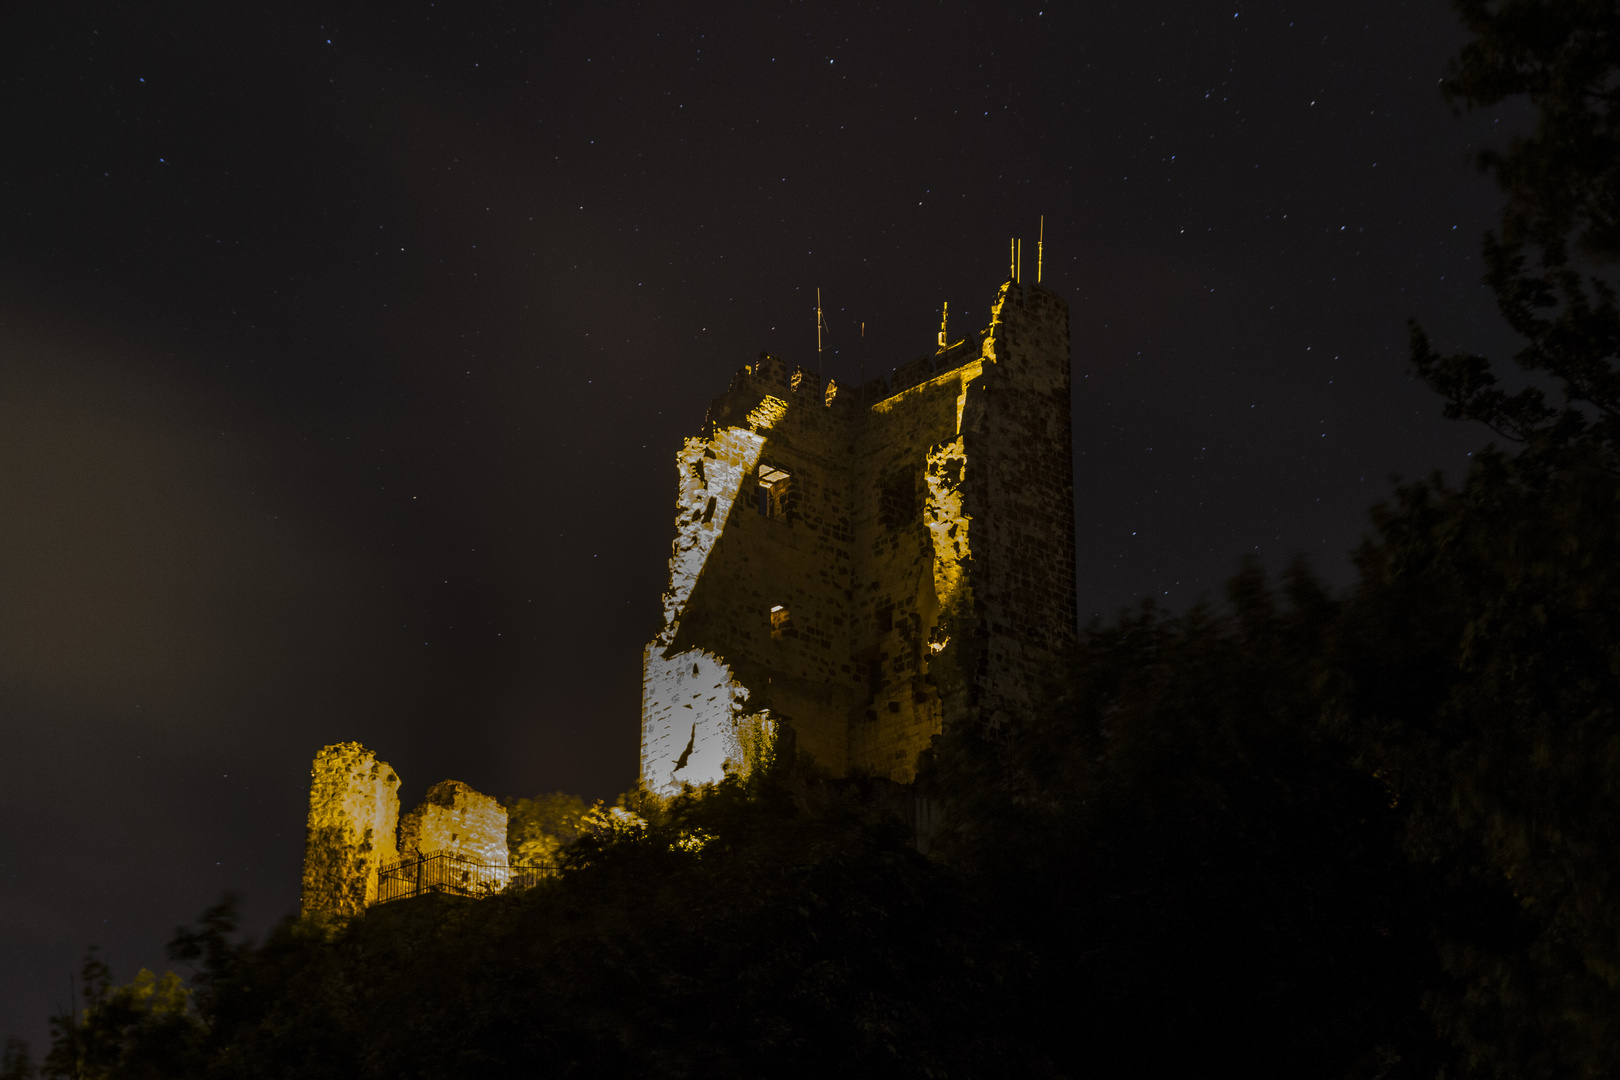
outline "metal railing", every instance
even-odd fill
[[[374,903],[382,903],[437,892],[476,897],[531,888],[544,878],[557,875],[556,867],[543,864],[490,864],[448,851],[437,851],[411,857],[386,865],[379,870],[378,892]]]

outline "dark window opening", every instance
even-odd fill
[[[776,466],[760,465],[758,475],[758,505],[761,516],[782,520],[790,518],[792,489],[791,474]]]
[[[791,615],[788,609],[782,605],[774,605],[770,610],[771,636],[773,640],[780,640],[786,637],[798,638],[798,633],[792,622]]]
[[[883,662],[887,655],[874,646],[854,654],[850,657],[856,666],[855,679],[856,684],[864,684],[868,692],[867,705],[875,704],[880,694],[883,682]]]

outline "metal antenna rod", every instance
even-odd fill
[[[1044,234],[1044,215],[1040,216],[1040,230],[1038,234],[1037,253],[1037,283],[1039,284],[1042,279],[1042,265]]]
[[[863,386],[865,382],[864,370],[866,355],[864,325],[864,320],[860,324],[860,381]]]
[[[1016,256],[1016,240],[1009,239],[1009,278],[1016,281],[1016,267],[1017,263]]]
[[[817,286],[817,305],[816,309],[817,335],[818,377],[822,375],[822,352],[823,348],[822,331],[823,322],[821,302],[821,291]]]

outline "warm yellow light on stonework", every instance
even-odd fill
[[[306,916],[319,914],[343,917],[361,913],[377,896],[378,866],[396,858],[395,833],[398,816],[397,788],[400,781],[393,769],[360,744],[352,742],[325,747],[312,764],[301,909]]]
[[[457,781],[445,780],[430,788],[423,803],[400,819],[397,773],[366,748],[354,742],[329,745],[318,754],[312,767],[301,908],[305,917],[343,920],[360,914],[371,904],[422,890],[381,894],[379,881],[396,883],[399,863],[434,859],[456,863],[456,880],[439,883],[454,891],[480,896],[506,887],[510,880],[507,841],[507,812],[497,801]]]
[[[917,756],[946,722],[972,718],[990,722],[1024,703],[1038,668],[1075,638],[1067,307],[1054,293],[1009,281],[997,296],[989,324],[975,337],[936,349],[863,386],[822,390],[818,374],[765,355],[741,370],[709,408],[703,436],[689,440],[678,456],[677,518],[663,625],[644,653],[642,780],[664,795],[747,768],[744,743],[790,725],[796,746],[837,776],[856,770],[909,783]]]

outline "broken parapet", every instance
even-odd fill
[[[503,870],[508,866],[508,812],[496,799],[478,792],[460,781],[444,780],[429,789],[422,804],[406,814],[400,824],[400,855],[402,859],[438,853],[451,854]]]
[[[395,833],[398,816],[398,775],[358,742],[332,744],[321,751],[313,762],[302,892],[302,914],[342,916],[357,915],[376,899],[379,865],[396,860]]]

